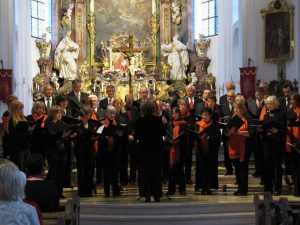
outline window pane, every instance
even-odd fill
[[[211,18],[209,21],[209,29],[208,27],[209,31],[209,35],[214,35],[216,33],[215,30],[215,18]]]
[[[45,26],[45,22],[41,20],[39,20],[38,25],[39,23],[39,27],[38,31],[39,37],[42,37],[43,34],[46,33]]]
[[[31,3],[31,16],[37,18],[37,2],[33,1]]]
[[[215,2],[211,2],[209,5],[209,17],[214,17],[215,15]]]
[[[43,19],[45,18],[45,13],[44,4],[39,4],[38,7],[38,18]]]
[[[31,20],[32,24],[31,30],[32,32],[32,36],[37,37],[38,37],[38,33],[37,30],[38,26],[38,22],[37,21],[39,20],[32,18],[32,22]]]

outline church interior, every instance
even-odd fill
[[[37,163],[42,155],[44,168],[43,179],[54,181],[58,190],[59,208],[48,211],[27,196],[34,196],[34,185],[25,185],[25,199],[35,204],[40,223],[19,223],[22,224],[74,224],[90,225],[143,224],[162,225],[171,223],[175,225],[214,224],[270,225],[275,224],[300,224],[300,95],[298,91],[298,84],[300,77],[300,0],[0,0],[0,115],[0,183],[3,165],[15,169],[9,162],[16,164],[19,172],[26,175],[28,183],[39,179],[26,165]],[[4,187],[0,187],[0,210],[6,204],[2,194]],[[6,224],[7,215],[0,212],[0,224]],[[146,116],[149,110],[154,110],[150,117]],[[156,148],[162,152],[155,153]]]

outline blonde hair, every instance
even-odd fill
[[[10,95],[5,98],[5,102],[8,106],[12,103],[10,102],[17,101],[18,101],[18,97],[14,95]]]
[[[241,109],[242,111],[243,109],[243,114],[242,112],[243,117],[247,118],[247,116],[246,111],[247,113],[246,108],[245,103],[244,103],[241,101],[235,101],[234,104],[234,110],[237,108]]]
[[[243,95],[237,95],[235,99],[235,103],[240,104],[241,104],[245,105],[246,101]]]
[[[266,99],[267,103],[268,104],[272,103],[275,104],[276,108],[280,107],[278,106],[280,105],[278,100],[276,96],[270,96]]]
[[[48,118],[51,122],[55,117],[55,116],[58,112],[62,112],[63,111],[61,107],[57,105],[53,105],[49,110],[47,116],[48,114]]]
[[[24,115],[20,115],[19,112],[20,109],[23,108],[24,108],[24,106],[22,102],[15,100],[17,101],[12,101],[9,107],[9,117],[12,118],[14,126],[16,126],[20,121],[24,121],[26,120]]]
[[[112,103],[112,104],[115,108],[115,104],[119,103],[120,105],[121,103],[121,112],[125,111],[124,110],[124,104],[123,100],[119,97],[115,97]]]
[[[24,190],[26,183],[26,175],[21,171],[19,169],[14,163],[8,160],[1,160],[0,165],[0,199],[4,201],[22,201],[22,200],[25,196]]]
[[[45,113],[45,104],[43,102],[39,101],[36,102],[34,102],[32,108],[31,112],[32,114],[36,112],[38,107],[42,107]]]

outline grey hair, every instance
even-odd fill
[[[107,105],[106,112],[106,113],[111,112],[116,112],[116,108],[114,106],[110,105],[108,107]]]
[[[196,89],[192,84],[188,84],[190,85],[186,86],[186,90],[190,89],[190,87],[193,91],[194,93],[196,90]]]
[[[0,199],[4,201],[20,201],[24,199],[25,197],[24,189],[26,184],[26,175],[21,171],[18,168],[14,163],[8,160],[2,160],[0,166]]]

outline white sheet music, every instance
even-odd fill
[[[97,129],[96,133],[101,134],[103,132],[104,126],[103,124],[102,126],[101,126]]]

